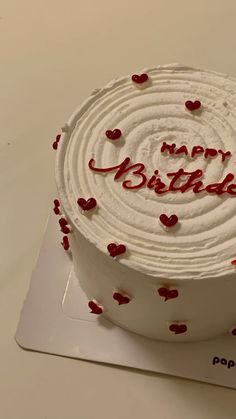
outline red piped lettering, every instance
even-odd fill
[[[176,173],[168,173],[167,176],[169,177],[173,176],[173,178],[170,183],[169,190],[172,191],[181,191],[181,193],[183,193],[192,188],[195,193],[198,193],[204,190],[204,188],[200,189],[203,185],[202,181],[194,182],[197,179],[203,175],[203,174],[202,170],[198,169],[196,171],[192,172],[188,172],[184,171],[181,167]],[[185,176],[187,177],[187,181],[185,181],[185,183],[181,185],[176,187],[175,184],[178,180],[180,180],[181,176]]]
[[[185,154],[187,157],[188,153],[188,150],[186,146],[184,145],[183,145],[175,151],[175,154]]]
[[[223,188],[230,182],[234,179],[234,175],[230,173],[229,172],[222,182],[211,184],[206,186],[205,190],[209,193],[214,193],[218,195],[220,195],[228,191]]]
[[[121,176],[129,172],[140,177],[141,177],[141,180],[139,184],[133,185],[131,180],[125,180],[122,184],[124,188],[129,189],[134,189],[141,188],[145,184],[147,179],[143,171],[145,169],[145,165],[142,163],[137,163],[130,166],[128,166],[130,162],[130,158],[128,157],[127,157],[118,165],[106,168],[99,168],[95,167],[94,163],[94,159],[91,159],[88,164],[90,169],[97,172],[111,172],[117,170],[116,175],[115,173],[114,180],[118,180]]]
[[[204,157],[206,158],[211,157],[215,157],[218,153],[216,149],[212,148],[206,148],[205,151]]]
[[[232,184],[230,185],[229,185],[226,192],[230,194],[231,195],[236,196],[236,184]]]
[[[172,178],[170,182],[169,187],[162,181],[158,175],[158,170],[155,170],[154,173],[148,181],[146,175],[144,174],[145,166],[143,163],[130,164],[130,158],[126,157],[120,164],[105,168],[101,168],[95,167],[95,163],[94,159],[91,159],[88,164],[90,169],[96,172],[102,172],[106,173],[115,171],[114,180],[117,180],[127,173],[129,173],[138,177],[139,182],[135,184],[132,179],[127,179],[122,182],[122,186],[127,189],[138,189],[145,185],[150,189],[154,189],[155,193],[159,194],[163,194],[167,192],[173,192],[177,191],[184,193],[191,189],[195,193],[199,193],[205,190],[207,193],[220,195],[227,192],[230,195],[236,196],[236,184],[228,184],[234,180],[234,174],[228,173],[225,177],[222,182],[214,183],[204,186],[202,181],[198,179],[204,174],[200,168],[192,172],[188,172],[181,168],[176,172],[167,173],[168,177]],[[210,152],[211,158],[214,153]],[[215,149],[207,149],[211,151]]]
[[[218,150],[218,153],[222,154],[222,162],[224,162],[226,158],[232,157],[231,156],[231,152],[229,151],[225,152],[221,150]]]
[[[161,153],[165,153],[163,152],[168,151],[170,155],[171,154],[174,154],[175,149],[176,145],[177,144],[172,143],[174,144],[170,145],[165,142],[163,142],[161,149]]]
[[[147,184],[147,188],[151,189],[154,188],[155,185],[158,178],[156,175],[152,175],[152,176],[148,182]]]
[[[195,157],[196,154],[202,153],[204,152],[204,148],[201,146],[194,146],[192,149],[191,157],[193,157],[191,158]]]

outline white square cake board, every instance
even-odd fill
[[[149,339],[124,330],[116,326],[101,316],[97,317],[89,313],[87,305],[87,299],[79,286],[78,281],[74,274],[71,259],[61,246],[61,235],[58,228],[56,217],[51,216],[49,221],[36,266],[33,272],[27,297],[22,310],[16,334],[16,340],[19,345],[26,349],[76,358],[118,365],[177,376],[229,387],[236,388],[236,339],[229,335],[212,340],[194,343],[166,343]]]

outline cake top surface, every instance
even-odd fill
[[[233,180],[236,172],[236,79],[223,74],[188,67],[176,64],[171,64],[141,71],[136,78],[131,75],[115,79],[102,89],[98,89],[77,109],[68,122],[57,153],[56,178],[60,199],[72,225],[99,249],[109,255],[107,247],[110,243],[124,244],[126,251],[119,256],[119,262],[152,276],[173,279],[197,279],[234,273],[235,268],[230,262],[236,258],[236,187]],[[77,199],[96,199],[96,207],[82,211]]]

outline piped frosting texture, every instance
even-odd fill
[[[230,262],[236,255],[236,196],[208,194],[204,192],[197,194],[191,191],[185,193],[175,192],[159,195],[147,188],[132,190],[123,189],[121,180],[114,181],[114,173],[95,173],[89,169],[88,162],[91,158],[95,159],[97,167],[110,167],[121,163],[128,155],[133,163],[142,162],[145,166],[145,174],[149,178],[157,168],[163,181],[169,183],[166,173],[177,171],[181,166],[186,171],[203,170],[204,175],[202,180],[208,184],[222,181],[227,173],[236,173],[236,80],[225,75],[203,70],[199,70],[174,64],[145,70],[139,73],[147,73],[149,77],[148,84],[138,86],[133,83],[130,76],[116,79],[103,88],[94,92],[74,114],[68,123],[68,129],[62,136],[57,156],[56,173],[57,184],[61,202],[72,224],[90,241],[102,251],[107,253],[107,244],[112,243],[123,243],[127,250],[119,262],[147,274],[168,279],[197,279],[224,275],[236,271]],[[208,159],[199,156],[194,159],[181,155],[174,157],[160,152],[163,141],[181,146],[185,144],[190,149],[196,145],[231,151],[232,157],[223,163],[220,158]],[[180,224],[176,230],[166,232],[159,223],[159,216],[164,213],[168,215],[177,214]],[[97,203],[96,208],[90,215],[82,213],[77,203],[78,198],[88,199],[94,197]],[[202,106],[200,113],[189,112],[185,105],[186,101],[200,99]],[[114,141],[108,139],[105,131],[119,129],[122,134],[120,138]]]

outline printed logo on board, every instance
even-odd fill
[[[225,366],[229,369],[236,366],[236,365],[235,361],[231,359],[229,360],[228,360],[225,358],[221,358],[217,356],[216,356],[214,357],[213,357],[212,361],[212,365],[216,365],[219,364]]]

